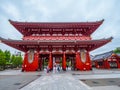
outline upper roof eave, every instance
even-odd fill
[[[62,24],[60,25],[65,24],[75,24],[86,25],[90,25],[93,24],[91,25],[95,24],[99,24],[103,23],[104,19],[100,20],[101,21],[97,21],[91,22],[93,21],[89,22],[24,22],[14,21],[9,19],[8,21],[11,23],[15,24],[24,25],[29,25],[42,24]]]
[[[93,22],[21,22],[10,20],[9,21],[19,32],[25,36],[25,32],[28,33],[30,33],[26,30],[23,29],[28,28],[36,27],[37,29],[37,27],[42,28],[54,28],[52,29],[57,28],[79,28],[83,26],[91,27],[91,31],[88,33],[91,34],[103,23],[104,19],[99,21]],[[24,30],[24,32],[21,31]],[[94,28],[92,27],[95,26]]]

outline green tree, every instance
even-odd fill
[[[4,55],[5,53],[5,59],[7,62],[11,62],[10,61],[11,54],[10,51],[6,50],[5,49]]]
[[[120,47],[116,48],[113,52],[116,53],[120,53]]]
[[[5,56],[4,52],[0,49],[0,69],[3,70],[5,69],[6,63]]]
[[[22,63],[22,57],[20,56],[16,56],[16,61],[17,61],[16,65],[17,67],[21,67]]]
[[[11,58],[11,62],[10,60],[11,64],[14,60],[15,58],[15,55],[12,55]]]
[[[11,60],[11,62],[14,68],[19,67],[21,67],[22,63],[22,58],[23,57],[19,56],[12,55]]]
[[[12,68],[14,68],[14,67],[15,55],[13,55],[12,54],[10,63],[12,63]]]

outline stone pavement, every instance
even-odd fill
[[[40,76],[39,78],[35,80],[34,79],[31,83],[24,85],[23,87],[16,89],[19,90],[17,89],[26,90],[103,90],[101,89],[108,90],[120,90],[120,86],[119,84],[117,85],[113,84],[109,85],[106,84],[105,86],[94,86],[92,87],[87,84],[86,84],[82,81],[80,80],[87,80],[91,79],[89,80],[103,79],[107,79],[109,82],[111,78],[118,81],[120,83],[118,80],[119,78],[120,80],[120,71],[119,69],[103,70],[93,69],[93,71],[73,71],[67,70],[69,71],[63,72],[64,71],[58,72],[54,71],[49,73],[46,73],[46,71],[38,72],[22,72],[19,70],[9,70],[1,71],[0,74],[0,78],[1,76],[0,82],[5,80],[2,76],[8,75],[9,76],[14,75],[12,76],[16,75],[14,76],[20,76],[20,78],[29,77]],[[22,79],[21,78],[21,82],[22,84],[22,80],[26,80],[27,82],[27,79]],[[15,78],[19,80],[19,77],[15,77]],[[8,81],[8,84],[12,82]],[[3,89],[2,89],[0,88],[0,90],[3,90]],[[12,84],[11,88],[13,86]],[[0,86],[1,87],[3,87],[4,86]],[[43,75],[41,76],[39,75]],[[91,82],[93,82],[92,80]],[[113,83],[112,81],[111,83]],[[5,88],[4,90],[5,90],[6,90]],[[15,88],[14,90],[16,90]]]
[[[0,90],[17,90],[25,86],[26,85],[27,85],[31,82],[37,79],[39,76],[35,75],[0,75]]]
[[[45,76],[41,77],[29,84],[20,90],[87,90],[90,88],[84,84],[84,83],[79,80],[76,79],[72,77],[72,75],[65,73],[67,74],[63,73],[65,74],[49,74],[49,73]]]
[[[103,86],[91,87],[79,80],[84,79],[102,79],[107,78],[105,79],[114,78],[120,78],[120,71],[118,70],[94,70],[92,71],[72,71],[62,72],[58,72],[54,73],[56,72],[47,73],[43,72],[42,74],[43,76],[34,81],[21,89],[22,90],[103,90],[101,89],[108,90],[120,90],[120,87],[116,86],[117,85],[107,86]]]

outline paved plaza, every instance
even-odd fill
[[[120,90],[120,71],[119,69],[105,70],[101,70],[93,69],[93,71],[71,71],[69,70],[65,72],[63,71],[58,72],[56,71],[51,72],[47,73],[45,72],[47,71],[37,72],[22,72],[19,70],[10,70],[0,71],[0,90],[103,90],[101,89],[108,90]]]

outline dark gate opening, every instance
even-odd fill
[[[66,57],[66,70],[71,69],[71,70],[75,70],[75,63],[76,65],[75,60],[75,54],[67,54]]]
[[[41,71],[47,68],[49,60],[49,54],[43,54],[39,55],[38,67],[40,71]]]
[[[53,69],[57,69],[58,64],[59,66],[62,71],[62,66],[63,54],[53,54],[53,59],[52,57],[53,61]]]

